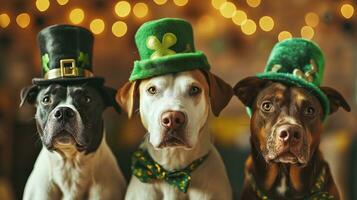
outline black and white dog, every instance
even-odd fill
[[[25,102],[35,105],[37,109],[35,117],[37,126],[37,130],[43,144],[43,147],[38,157],[33,170],[27,182],[25,189],[23,198],[36,200],[59,199],[122,199],[125,193],[126,184],[125,180],[112,152],[105,141],[105,135],[102,116],[104,109],[111,104],[108,92],[116,93],[103,86],[99,89],[88,84],[76,85],[51,84],[47,86],[39,86],[35,85],[24,88],[21,92],[21,105]]]

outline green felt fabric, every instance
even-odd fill
[[[140,61],[135,61],[133,70],[129,79],[131,82],[139,79],[143,79],[155,76],[196,69],[210,69],[206,56],[201,52],[195,50],[192,26],[185,20],[173,18],[165,18],[157,20],[144,23],[138,30],[135,36],[135,40],[140,56]]]
[[[329,101],[327,97],[319,88],[323,77],[325,60],[321,50],[314,42],[300,38],[291,38],[278,43],[274,46],[267,63],[264,73],[257,74],[257,77],[290,84],[305,88],[310,91],[316,96],[321,103],[323,108],[324,114],[323,121],[330,112]],[[250,107],[249,112],[251,113]]]

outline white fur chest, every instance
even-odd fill
[[[85,161],[84,162],[83,155],[76,155],[71,159],[63,159],[65,158],[57,159],[53,164],[51,171],[52,178],[57,187],[61,190],[62,195],[62,199],[85,199],[92,181],[94,179],[90,178],[94,175],[91,174],[93,170],[89,169],[93,166],[87,162],[91,162],[91,158]]]

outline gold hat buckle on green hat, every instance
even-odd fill
[[[316,64],[316,62],[312,59],[310,60],[311,68],[311,69],[305,72],[305,73],[301,70],[297,68],[296,67],[293,71],[293,75],[297,77],[305,80],[309,82],[313,82],[314,80],[314,79],[313,75],[317,73],[318,71]],[[278,64],[276,64],[272,67],[271,72],[277,73],[282,67],[282,65]]]

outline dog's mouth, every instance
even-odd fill
[[[189,146],[188,144],[184,136],[184,135],[183,131],[179,130],[166,130],[164,134],[164,136],[161,142],[158,147],[159,148],[179,147],[181,147],[190,148],[190,144]]]
[[[275,156],[270,157],[269,160],[271,162],[277,163],[288,164],[296,166],[305,166],[306,164],[306,162],[300,157],[296,155],[290,151],[286,151],[286,152],[281,153]]]
[[[51,150],[62,149],[75,148],[79,151],[83,151],[85,149],[85,145],[81,144],[77,139],[77,138],[73,136],[73,134],[67,131],[63,130],[53,136],[51,140],[51,144],[50,148]]]

